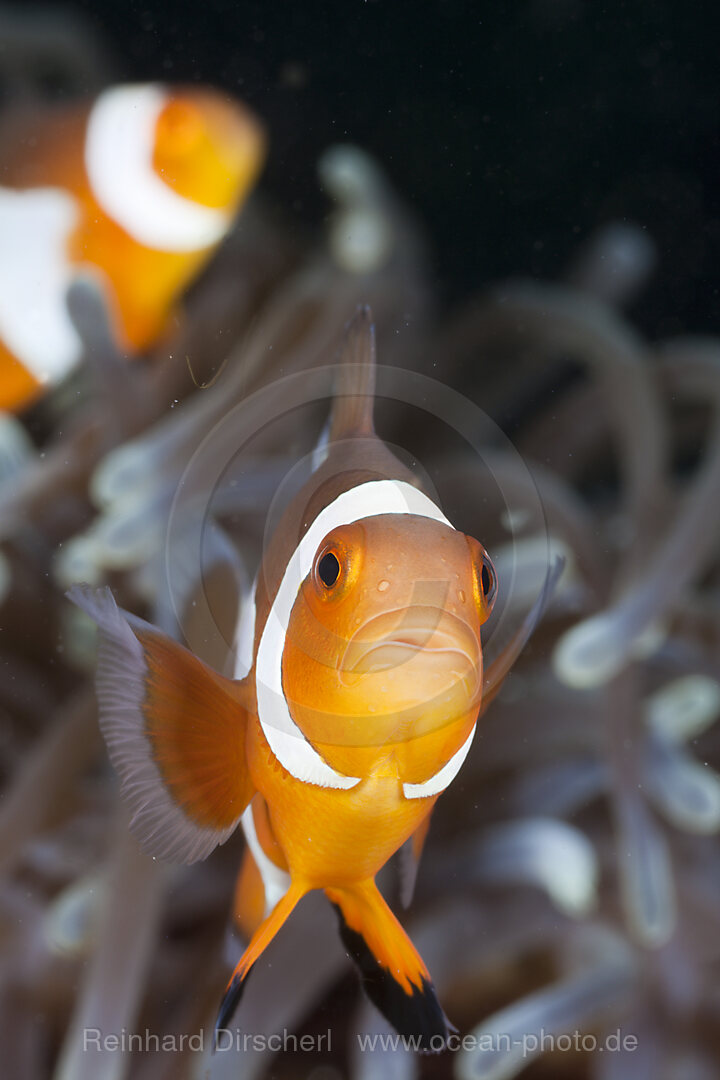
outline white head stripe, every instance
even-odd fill
[[[134,239],[148,248],[171,252],[186,252],[206,248],[220,241],[230,225],[230,217],[225,211],[203,206],[178,194],[162,180],[153,167],[153,159],[157,121],[168,100],[166,93],[157,84],[117,86],[101,94],[90,112],[85,143],[85,164],[92,191],[102,209]]]
[[[0,188],[0,338],[31,374],[41,383],[61,378],[78,362],[82,354],[81,341],[71,321],[66,303],[66,292],[72,280],[73,270],[68,260],[67,242],[79,216],[74,198],[59,189],[40,188],[23,191]]]
[[[476,728],[475,724],[465,742],[443,767],[433,776],[427,780],[417,784],[403,783],[403,793],[407,799],[421,798],[436,795],[445,790],[454,779],[461,767],[470,749],[474,736]]]
[[[360,778],[343,776],[328,765],[306,739],[291,717],[282,686],[282,656],[291,613],[301,584],[310,572],[318,546],[327,533],[333,529],[364,518],[387,514],[411,514],[428,518],[450,525],[449,521],[428,497],[407,482],[384,480],[365,483],[341,494],[317,516],[308,529],[289,561],[269,615],[258,648],[256,667],[256,687],[259,718],[267,741],[278,760],[296,779],[326,787],[348,789],[360,782]]]

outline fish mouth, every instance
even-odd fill
[[[390,671],[409,663],[422,655],[431,663],[464,680],[474,671],[479,679],[481,658],[478,635],[465,621],[447,611],[425,606],[415,606],[406,609],[387,612],[373,618],[359,628],[350,641],[340,662],[340,668],[345,675],[356,676]]]

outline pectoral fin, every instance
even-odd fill
[[[521,625],[496,659],[490,665],[486,666],[483,677],[483,691],[480,715],[482,715],[501,688],[505,678],[545,613],[559,580],[565,565],[565,559],[557,555],[547,571],[543,586],[534,604]]]
[[[231,835],[254,792],[245,757],[246,712],[242,705],[240,685],[218,675],[182,646],[137,618],[123,616],[108,588],[96,590],[77,585],[67,595],[99,624],[100,634],[96,683],[100,710],[100,723],[112,762],[121,779],[122,792],[133,813],[131,827],[146,852],[155,857],[190,863],[204,858]]]

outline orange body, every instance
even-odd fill
[[[437,796],[409,800],[403,794],[403,782],[418,784],[432,776],[457,751],[470,734],[479,708],[482,682],[480,624],[485,615],[476,602],[480,552],[474,552],[466,537],[437,522],[409,515],[381,515],[334,531],[329,541],[338,552],[343,547],[348,563],[342,588],[326,589],[311,574],[302,585],[288,625],[283,662],[283,685],[293,719],[324,760],[344,775],[362,777],[361,783],[347,791],[303,784],[278,766],[257,721],[248,725],[247,744],[248,763],[255,787],[268,806],[273,833],[293,878],[306,882],[309,888],[348,884],[372,877],[429,814]]]

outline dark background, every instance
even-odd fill
[[[263,186],[299,219],[313,220],[326,210],[314,176],[318,153],[331,142],[350,139],[375,154],[429,233],[439,294],[450,301],[503,276],[531,274],[550,278],[561,273],[584,237],[605,220],[624,219],[648,228],[661,256],[656,276],[631,315],[651,335],[720,330],[717,268],[720,255],[719,24],[710,5],[670,0],[601,3],[596,0],[516,0],[512,3],[384,0],[340,0],[336,2],[254,3],[243,0],[83,0],[75,4],[107,39],[130,77],[212,81],[250,101],[265,119],[271,135],[271,155]]]

